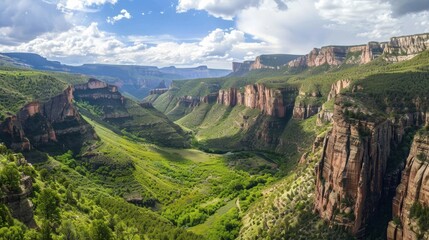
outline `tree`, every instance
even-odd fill
[[[61,239],[64,240],[77,240],[78,238],[76,230],[73,224],[70,220],[66,220],[68,221],[64,221],[59,229],[59,233],[61,234]]]
[[[0,179],[3,184],[3,186],[7,188],[9,190],[7,191],[15,192],[19,192],[21,191],[20,186],[20,179],[21,177],[17,167],[15,163],[9,163],[3,168],[0,174]]]
[[[37,202],[38,202],[37,210],[42,219],[42,239],[51,240],[51,233],[56,227],[60,221],[60,209],[59,211],[60,203],[60,198],[56,192],[50,189],[44,188],[40,194]]]
[[[109,227],[103,220],[97,219],[92,222],[90,231],[92,240],[109,240],[113,238],[113,235],[111,230]]]
[[[19,226],[12,226],[10,227],[6,227],[0,228],[0,239],[15,240],[24,240],[24,230]]]

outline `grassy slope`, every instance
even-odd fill
[[[29,102],[35,100],[40,100],[49,98],[58,94],[68,86],[66,85],[84,82],[87,79],[81,75],[74,75],[58,73],[54,73],[12,68],[0,68],[0,114],[4,114],[7,112],[15,113],[24,105]]]
[[[117,165],[133,165],[131,174],[111,176],[98,172],[92,172],[92,178],[114,194],[123,196],[138,195],[154,199],[158,202],[155,207],[159,213],[179,226],[192,226],[203,222],[218,209],[230,201],[234,200],[237,195],[245,193],[245,202],[247,195],[260,192],[264,184],[258,184],[254,186],[235,189],[236,184],[244,185],[257,178],[263,178],[265,183],[275,179],[269,175],[253,176],[247,172],[229,168],[221,155],[209,154],[194,150],[164,148],[142,142],[117,135],[110,130],[89,119],[86,119],[95,129],[100,139],[100,143],[92,153],[100,154],[114,160],[117,163],[107,162],[103,164]],[[119,192],[118,189],[126,189]]]

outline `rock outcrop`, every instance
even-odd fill
[[[17,219],[23,223],[28,227],[33,228],[37,227],[35,220],[34,221],[33,205],[29,198],[33,191],[33,189],[31,177],[27,176],[23,176],[21,179],[21,183],[20,185],[21,189],[21,193],[9,193],[4,196],[3,201],[6,202],[11,211],[12,216]]]
[[[77,101],[83,101],[93,105],[100,106],[103,114],[102,119],[115,119],[128,118],[131,116],[125,108],[125,99],[119,91],[117,87],[106,83],[96,79],[90,79],[87,83],[74,86],[74,96]]]
[[[254,61],[245,61],[243,62],[234,62],[232,63],[233,67],[233,73],[236,74],[241,74],[249,72]]]
[[[246,85],[241,93],[240,89],[233,88],[220,90],[217,99],[217,103],[229,106],[243,105],[249,108],[255,109],[259,109],[263,114],[280,118],[283,118],[287,116],[287,112],[293,109],[293,105],[297,90],[293,88],[273,89],[268,88],[261,84],[253,84],[251,85]]]
[[[353,118],[345,114],[347,108],[341,104],[348,100],[344,95],[336,99],[333,116],[333,128],[328,134],[324,146],[322,158],[316,170],[316,189],[315,208],[321,217],[333,223],[347,227],[355,236],[363,236],[369,220],[375,211],[378,205],[383,192],[389,155],[391,154],[391,149],[395,148],[401,143],[406,127],[411,126],[420,126],[425,118],[424,114],[419,112],[407,114],[398,119],[393,120],[368,117],[362,118]]]
[[[351,80],[349,79],[342,79],[344,80],[340,80],[331,85],[331,88],[327,99],[328,101],[335,98],[342,90],[347,88],[350,86],[351,82]]]
[[[301,56],[300,55],[282,54],[269,54],[267,55],[263,55],[256,57],[254,61],[245,61],[241,63],[237,62],[233,62],[232,66],[234,75],[241,75],[253,70],[266,69],[279,69],[285,66],[291,61]]]
[[[1,130],[0,137],[9,147],[15,150],[29,150],[32,146],[43,149],[47,148],[70,149],[77,152],[86,140],[95,139],[95,134],[90,125],[85,122],[77,111],[72,102],[73,96],[73,89],[69,86],[62,94],[58,95],[45,102],[38,101],[32,102],[26,105],[14,116],[9,117],[1,124],[0,129]]]
[[[397,189],[396,194],[393,200],[393,217],[397,220],[389,222],[387,233],[387,239],[392,240],[400,240],[404,239],[408,240],[429,239],[429,232],[424,232],[420,229],[417,217],[415,216],[410,216],[411,208],[416,204],[427,207],[429,206],[429,135],[427,131],[421,134],[416,134],[411,149],[410,153],[407,159],[405,169],[403,170],[401,182]]]
[[[166,88],[158,88],[150,90],[150,94],[149,92],[150,95],[155,95],[153,94],[159,95],[164,93],[168,91],[170,89]]]
[[[294,106],[293,113],[293,118],[296,119],[304,120],[319,113],[321,109],[321,107],[316,105],[307,105],[303,103],[298,103],[298,104]]]
[[[389,42],[370,42],[364,45],[350,46],[328,46],[314,49],[308,54],[289,62],[288,66],[293,68],[302,67],[315,67],[323,65],[338,66],[345,63],[350,64],[365,64],[383,55],[384,58],[389,61],[396,62],[410,59],[425,50],[429,47],[429,34],[417,34],[419,35],[414,35],[391,38]]]

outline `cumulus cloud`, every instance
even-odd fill
[[[113,17],[108,17],[106,21],[111,24],[113,25],[114,24],[118,21],[119,21],[123,19],[130,19],[132,17],[130,13],[125,9],[122,9],[119,14]]]
[[[173,65],[185,65],[187,66],[211,63],[212,66],[228,68],[232,60],[242,59],[248,56],[249,52],[258,54],[262,54],[266,47],[264,43],[245,43],[245,33],[237,30],[228,30],[216,29],[200,40],[190,43],[181,43],[169,36],[163,36],[160,38],[135,36],[125,37],[119,37],[114,34],[99,30],[97,23],[91,23],[88,27],[82,26],[76,26],[65,32],[58,34],[47,33],[27,43],[24,43],[18,46],[0,46],[0,52],[12,51],[33,52],[38,53],[46,57],[72,64],[91,62],[109,63],[116,64],[122,63],[127,64],[136,64],[166,66]],[[159,41],[164,38],[164,42]],[[250,57],[254,58],[255,54]]]
[[[118,0],[59,0],[58,4],[57,5],[58,8],[64,10],[85,11],[89,10],[93,7],[95,7],[110,3],[111,4],[116,4]]]
[[[179,0],[176,10],[180,13],[188,11],[192,9],[199,10],[204,10],[213,16],[221,18],[228,20],[232,20],[235,15],[240,11],[247,8],[254,6],[258,6],[261,2],[261,0]]]
[[[39,35],[48,32],[57,32],[67,30],[70,26],[65,17],[56,7],[55,5],[43,1],[25,0],[2,0],[0,3],[0,44],[17,44],[21,42],[30,40]]]
[[[341,29],[350,31],[356,36],[366,37],[370,39],[380,39],[386,36],[398,34],[400,32],[398,20],[392,17],[391,4],[378,0],[362,0],[358,1],[350,0],[319,0],[315,2],[315,6],[318,12],[321,17],[332,22],[330,26],[335,30]],[[353,25],[353,29],[349,28]]]
[[[246,33],[259,40],[263,40],[279,52],[294,53],[306,53],[313,47],[318,47],[333,44],[344,45],[359,44],[374,40],[379,41],[386,41],[392,36],[425,32],[428,31],[429,13],[425,11],[397,16],[394,13],[392,4],[386,0],[301,0],[287,1],[287,10],[280,10],[275,0],[263,0],[259,6],[254,6],[237,12],[235,16],[237,29]]]

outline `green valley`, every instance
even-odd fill
[[[143,102],[129,97],[129,93],[119,86],[89,76],[29,69],[26,62],[8,59],[0,68],[0,239],[35,240],[116,239],[120,240],[157,239],[244,239],[426,239],[429,233],[424,223],[429,203],[427,198],[429,142],[427,131],[429,124],[429,44],[429,33],[392,38],[389,42],[349,46],[328,46],[313,50],[306,55],[270,54],[257,57],[255,61],[235,62],[231,75],[217,78],[178,79],[168,88],[155,88]],[[47,62],[58,67],[67,66],[56,62]],[[178,69],[162,68],[172,74]],[[101,67],[109,71],[109,64]]]

